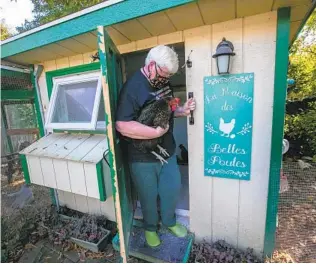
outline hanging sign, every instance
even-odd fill
[[[205,176],[245,180],[250,180],[252,140],[253,114],[253,103],[254,73],[245,73],[243,74],[234,74],[222,76],[212,76],[204,78],[204,103],[205,107],[204,112],[204,148]]]

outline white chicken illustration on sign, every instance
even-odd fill
[[[235,137],[235,134],[231,134],[235,126],[236,120],[234,119],[230,119],[232,120],[228,123],[225,123],[224,119],[222,118],[220,118],[219,126],[219,130],[222,132],[221,136],[233,138]]]

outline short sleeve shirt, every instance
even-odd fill
[[[147,79],[139,69],[133,76],[131,76],[124,85],[120,93],[117,109],[116,116],[116,121],[136,121],[140,114],[143,108],[148,104],[165,96],[169,96],[173,94],[172,89],[168,86],[165,87],[159,90],[153,88]],[[121,137],[121,139],[125,140],[127,144],[128,157],[129,161],[134,162],[159,162],[154,155],[150,153],[144,153],[140,151],[133,147],[130,139],[125,137]],[[173,120],[174,116],[172,113],[169,123],[169,129],[167,133],[163,135],[163,141],[161,145],[169,154],[171,157],[175,152],[175,141],[173,135],[173,127],[174,123]]]

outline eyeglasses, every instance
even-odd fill
[[[156,71],[159,76],[163,78],[170,78],[172,75],[173,74],[169,74],[168,72],[163,71],[161,67],[156,63],[155,62]],[[163,73],[164,76],[162,76],[158,73],[157,68],[158,66],[158,70],[159,69],[161,73]]]

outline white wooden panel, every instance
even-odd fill
[[[310,7],[310,5],[301,5],[299,6],[298,6],[291,8],[291,13],[290,22],[299,21],[303,20]]]
[[[75,53],[80,54],[87,52],[93,49],[73,38],[68,38],[70,39],[63,40],[58,42],[58,46],[59,45],[72,51]]]
[[[29,154],[39,156],[45,155],[45,156],[49,155],[50,152],[55,150],[59,145],[58,141],[62,141],[68,136],[67,134],[59,133],[57,134],[53,134],[54,136],[48,138],[39,145],[31,152],[29,152]]]
[[[26,149],[24,150],[26,155],[37,155],[59,139],[60,138],[64,136],[63,134],[52,134],[50,135],[42,138],[38,141],[32,144]]]
[[[97,163],[103,158],[103,154],[107,149],[108,151],[108,139],[106,138],[101,141],[89,152],[81,159],[82,162],[86,162]]]
[[[252,150],[251,177],[251,181],[241,181],[240,187],[239,216],[239,232],[238,245],[242,248],[250,246],[258,252],[263,251],[264,241],[269,175],[271,142],[273,101],[275,58],[276,24],[276,12],[271,12],[265,14],[244,18],[244,39],[243,43],[244,55],[244,72],[254,72],[254,102]]]
[[[48,158],[45,158],[41,157],[40,160],[43,176],[44,185],[48,187],[55,188],[56,188],[57,185],[56,184],[55,172],[52,159]]]
[[[222,239],[237,247],[238,227],[238,212],[239,190],[239,180],[223,179],[214,177],[213,180],[212,205],[212,218],[213,242]],[[242,19],[236,19],[225,22],[219,23],[212,25],[212,54],[215,54],[218,43],[222,40],[223,36],[228,40],[232,42],[235,48],[236,55],[233,59],[232,64],[233,66],[231,70],[232,73],[242,73],[243,69],[242,60],[243,56],[242,49]],[[212,58],[212,75],[218,75],[217,71],[216,60]]]
[[[311,1],[309,0],[275,0],[273,6],[273,10],[276,10],[281,7],[296,6],[302,5],[306,5],[311,4]]]
[[[103,214],[101,212],[101,204],[99,200],[94,198],[88,197],[87,198],[89,214],[95,215],[99,215]]]
[[[273,0],[269,0],[261,1],[261,3],[259,5],[257,0],[237,0],[236,4],[237,6],[236,7],[237,11],[236,12],[237,14],[237,18],[239,18],[253,15],[257,14],[264,13],[271,11],[272,6],[274,1]]]
[[[87,192],[85,178],[83,163],[68,161],[68,168],[70,179],[71,189],[73,193],[80,194],[86,196],[87,194]]]
[[[87,192],[87,196],[95,198],[100,199],[99,188],[98,179],[97,177],[96,164],[89,164],[85,163],[84,165],[85,179],[86,188]]]
[[[198,3],[200,11],[203,17],[204,22],[207,24],[212,24],[216,23],[230,20],[235,18],[235,0],[211,0],[213,1],[207,0],[199,0]]]
[[[115,45],[120,45],[125,44],[130,42],[130,40],[125,36],[113,27],[109,26],[111,27],[106,27],[106,30],[110,36],[113,41]]]
[[[91,33],[87,32],[89,33],[82,34],[74,37],[72,38],[84,45],[88,47],[92,50],[98,49],[97,48],[97,37]],[[83,53],[84,53],[84,51],[80,52]]]
[[[91,136],[87,134],[79,134],[81,135],[76,135],[76,137],[71,140],[71,141],[66,144],[60,149],[59,150],[57,154],[56,152],[55,158],[63,159],[64,158],[81,144]]]
[[[53,164],[55,172],[55,176],[56,180],[57,188],[58,189],[69,192],[71,192],[70,177],[69,175],[67,161],[63,160],[55,159],[53,159]]]
[[[44,185],[42,172],[39,158],[37,157],[30,156],[26,156],[27,161],[29,170],[30,177],[30,181],[35,184],[42,185],[42,186]]]
[[[56,189],[58,200],[58,202],[60,206],[64,206],[65,205],[64,192],[61,190]]]
[[[87,201],[87,197],[82,195],[77,194],[75,195],[74,196],[75,201],[76,199],[77,211],[79,208],[80,212],[87,213],[89,212],[88,202]]]
[[[65,58],[57,59],[56,62],[56,67],[57,69],[68,68],[69,66],[69,58],[67,57],[63,57]]]
[[[52,71],[56,70],[56,61],[54,60],[50,60],[48,61],[44,61],[43,65],[44,67],[45,72]]]
[[[182,31],[179,31],[172,33],[158,36],[158,44],[161,45],[165,45],[172,44],[176,43],[183,42],[183,33]]]
[[[73,51],[62,46],[55,43],[53,43],[47,46],[45,46],[45,49],[50,52],[54,52],[62,56],[63,57],[71,56],[76,54],[76,52],[73,52]]]
[[[44,114],[44,121],[46,121],[46,117],[49,103],[48,91],[47,89],[46,76],[45,72],[43,72],[40,77],[38,81],[39,88],[40,92],[40,97],[43,108]]]
[[[76,210],[83,213],[89,213],[99,215],[104,215],[105,217],[111,221],[116,221],[113,197],[109,197],[106,202],[101,202],[98,200],[94,198],[86,197],[68,192],[63,192],[65,191],[58,190],[59,199],[61,207],[62,206],[66,206],[71,209]],[[80,204],[81,201],[83,201],[83,204]],[[83,198],[85,198],[86,202],[85,202]]]
[[[204,135],[202,131],[204,131],[204,106],[203,77],[211,74],[210,70],[211,36],[211,27],[209,26],[203,27],[202,35],[196,35],[193,29],[192,34],[186,34],[185,43],[185,55],[186,59],[192,49],[191,59],[194,67],[186,69],[186,78],[187,92],[194,92],[194,96],[198,104],[194,113],[195,121],[195,125],[188,125],[188,141],[189,161],[189,176],[190,198],[190,231],[195,232],[197,241],[204,239],[211,240],[211,221],[211,206],[212,178],[204,176],[204,154],[202,150],[204,149]]]
[[[111,196],[104,202],[100,202],[101,210],[102,215],[105,215],[107,219],[110,219],[108,220],[116,222],[115,211],[113,196]]]
[[[139,50],[143,50],[151,48],[158,45],[158,39],[155,35],[155,37],[148,38],[143,40],[140,40],[136,41],[136,49]]]
[[[92,135],[75,149],[71,152],[64,158],[69,159],[76,161],[79,161],[91,151],[100,141],[104,140],[105,136],[106,135]]]
[[[202,16],[199,10],[197,3],[190,3],[188,4],[166,10],[166,13],[176,28],[176,30],[181,30],[188,29],[201,26],[204,24],[203,21]]]
[[[69,63],[70,67],[81,65],[83,64],[83,54],[80,54],[76,55],[69,57]]]
[[[145,16],[138,18],[138,19],[147,30],[154,36],[161,35],[176,31],[176,29],[168,17],[165,13],[166,12],[159,12],[157,13],[156,13]]]
[[[119,52],[122,54],[131,52],[136,51],[136,41],[134,41],[132,42],[127,44],[119,45],[118,48]]]
[[[61,193],[62,193],[63,197],[63,199],[62,203],[59,204],[69,207],[68,208],[75,210],[77,210],[80,211],[77,208],[76,200],[75,198],[75,194],[73,194],[73,193],[60,190],[58,190],[58,194]],[[79,206],[80,208],[80,205]]]
[[[36,153],[39,155],[49,157],[54,157],[55,153],[58,153],[59,149],[63,148],[65,145],[73,139],[73,136],[69,134],[65,134],[51,144],[46,148],[41,151],[42,152]]]
[[[114,28],[127,38],[132,41],[134,41],[151,37],[152,36],[142,25],[137,19],[133,19],[135,20],[130,20],[119,24],[113,25],[113,29]]]
[[[26,154],[26,155],[33,152],[34,151],[39,147],[45,143],[46,142],[51,142],[57,140],[60,136],[60,134],[52,134],[45,136],[41,138],[27,147],[21,151],[19,152],[22,154]]]

